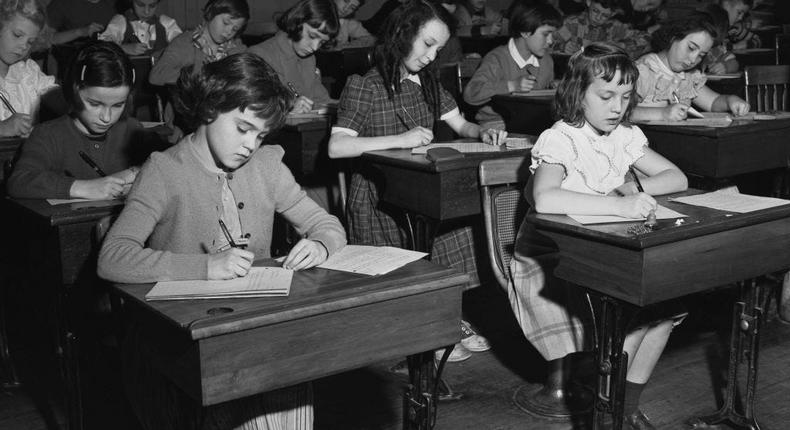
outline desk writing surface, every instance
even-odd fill
[[[656,199],[663,205],[688,215],[683,224],[675,225],[673,220],[659,220],[658,230],[637,236],[627,232],[628,228],[639,223],[628,223],[597,225],[582,225],[563,215],[529,214],[528,218],[540,232],[554,240],[560,250],[560,263],[555,273],[561,278],[636,305],[643,306],[725,285],[732,282],[758,276],[790,267],[790,205],[740,214],[671,202],[665,195]],[[695,189],[681,194],[697,193]]]
[[[468,276],[453,269],[419,260],[387,274],[373,277],[316,268],[294,273],[290,297],[234,300],[193,300],[174,302],[145,302],[144,296],[153,284],[115,285],[114,290],[126,298],[126,316],[133,319],[140,328],[148,345],[143,352],[161,372],[203,405],[209,405],[287,386],[378,362],[434,349],[458,342],[462,286],[468,281]],[[230,313],[208,315],[209,309],[232,308]]]
[[[441,221],[479,214],[481,210],[479,191],[478,167],[481,161],[488,159],[522,156],[529,157],[529,150],[514,150],[480,153],[466,153],[463,158],[435,162],[428,160],[425,154],[411,154],[411,149],[399,149],[367,152],[362,155],[362,161],[370,164],[383,174],[383,183],[379,191],[381,200],[406,210]]]
[[[84,202],[58,205],[50,205],[45,199],[17,199],[6,197],[5,205],[20,216],[26,217],[25,219],[30,222],[41,223],[48,226],[58,226],[93,221],[97,220],[109,215],[119,213],[124,204],[124,200],[108,200]]]
[[[650,147],[670,160],[686,173],[709,178],[726,178],[741,174],[786,167],[790,158],[790,145],[787,138],[790,133],[790,119],[784,118],[763,121],[745,120],[736,118],[729,127],[675,127],[667,125],[639,125],[647,137]]]

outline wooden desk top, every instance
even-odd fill
[[[689,126],[677,127],[670,125],[648,124],[637,124],[641,129],[645,130],[668,131],[678,135],[703,136],[708,137],[719,138],[740,135],[750,135],[756,132],[785,129],[790,128],[790,118],[780,118],[769,120],[763,120],[741,119],[735,118],[729,126],[725,127],[705,127]]]
[[[460,337],[461,293],[468,276],[452,269],[421,260],[384,275],[373,277],[315,268],[294,273],[290,297],[226,300],[198,300],[163,302],[144,302],[144,295],[152,285],[115,285],[114,290],[126,298],[125,317],[133,319],[141,330],[146,343],[141,352],[165,375],[201,404],[210,405],[280,388],[379,362],[431,350],[458,342]],[[231,312],[217,313],[224,308]]]
[[[327,129],[327,127],[331,125],[332,116],[327,114],[328,115],[317,115],[314,117],[295,117],[287,116],[284,126],[287,129],[292,129],[300,131]]]
[[[660,196],[659,203],[687,215],[683,224],[675,225],[675,220],[659,220],[659,230],[636,236],[627,232],[628,228],[641,223],[625,223],[590,225],[582,225],[564,215],[529,214],[528,218],[539,230],[555,241],[560,251],[560,263],[555,272],[561,278],[635,305],[643,306],[679,297],[790,267],[790,205],[741,214],[670,202],[667,196]],[[682,194],[696,193],[700,191],[690,190]]]
[[[501,94],[493,96],[492,99],[495,101],[504,101],[528,104],[547,105],[551,105],[555,97],[554,95],[548,95],[544,94],[538,95],[532,95],[528,94],[516,95],[518,94]]]
[[[47,226],[57,226],[92,221],[120,212],[124,204],[123,200],[90,201],[56,205],[50,205],[45,199],[15,199],[7,197],[3,200],[6,207],[22,216],[26,216],[31,222],[40,223]]]
[[[504,157],[505,156],[527,155],[529,150],[505,150],[493,152],[471,153],[465,153],[463,158],[448,160],[444,160],[436,162],[429,160],[425,154],[412,154],[410,149],[392,149],[388,150],[371,151],[362,154],[362,159],[376,164],[383,165],[395,166],[415,171],[434,173],[439,173],[456,170],[468,169],[472,169],[476,170],[482,160]]]

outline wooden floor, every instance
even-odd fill
[[[544,364],[537,354],[520,335],[503,296],[499,292],[478,290],[466,293],[465,304],[468,319],[475,321],[495,345],[492,351],[475,354],[465,362],[448,364],[445,375],[452,387],[463,394],[462,400],[440,403],[436,430],[485,429],[533,429],[550,430],[586,428],[583,424],[537,418],[519,409],[512,399],[516,390],[526,385],[534,387],[544,374]],[[690,316],[675,332],[642,398],[642,409],[660,429],[682,429],[688,417],[713,412],[720,401],[728,344],[731,291],[721,291],[715,294],[697,297],[689,301]],[[393,363],[382,364],[316,381],[316,429],[401,429],[401,396],[406,377],[387,371]],[[30,430],[63,428],[63,414],[57,403],[58,389],[42,382],[53,379],[42,372],[26,348],[15,344],[13,350],[24,383],[21,388],[5,389],[0,393],[0,430]],[[760,373],[758,382],[757,413],[763,429],[790,429],[790,328],[774,317],[764,327],[760,357]],[[115,348],[101,345],[86,361],[84,375],[90,388],[87,397],[88,428],[131,430],[137,427],[125,404],[119,388]]]

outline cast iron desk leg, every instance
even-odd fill
[[[597,359],[598,373],[595,406],[593,413],[593,430],[602,429],[602,420],[605,414],[612,414],[613,430],[621,430],[623,421],[624,391],[628,359],[627,353],[623,352],[626,325],[634,313],[630,306],[626,310],[618,300],[603,295],[600,299],[601,304],[597,327],[596,355]]]
[[[440,381],[440,376],[451,350],[447,347],[437,367],[434,361],[434,352],[430,351],[412,355],[407,358],[408,363],[410,383],[404,394],[403,411],[403,430],[430,430],[434,428],[436,421],[437,403],[437,393]]]
[[[733,424],[736,429],[760,430],[754,411],[754,404],[757,378],[760,332],[769,290],[771,286],[758,284],[756,278],[739,283],[740,298],[734,305],[730,342],[729,361],[727,376],[727,383],[723,405],[715,414],[690,420],[691,427],[700,429],[713,426],[727,421]],[[745,412],[741,413],[735,409],[735,401],[738,391],[738,367],[745,362],[747,367]]]

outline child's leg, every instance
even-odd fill
[[[631,382],[643,384],[647,382],[665,347],[671,333],[674,324],[674,320],[665,320],[653,325],[649,326],[642,335],[642,339],[633,355],[629,351],[629,365],[626,379]],[[628,341],[629,334],[626,338]]]

